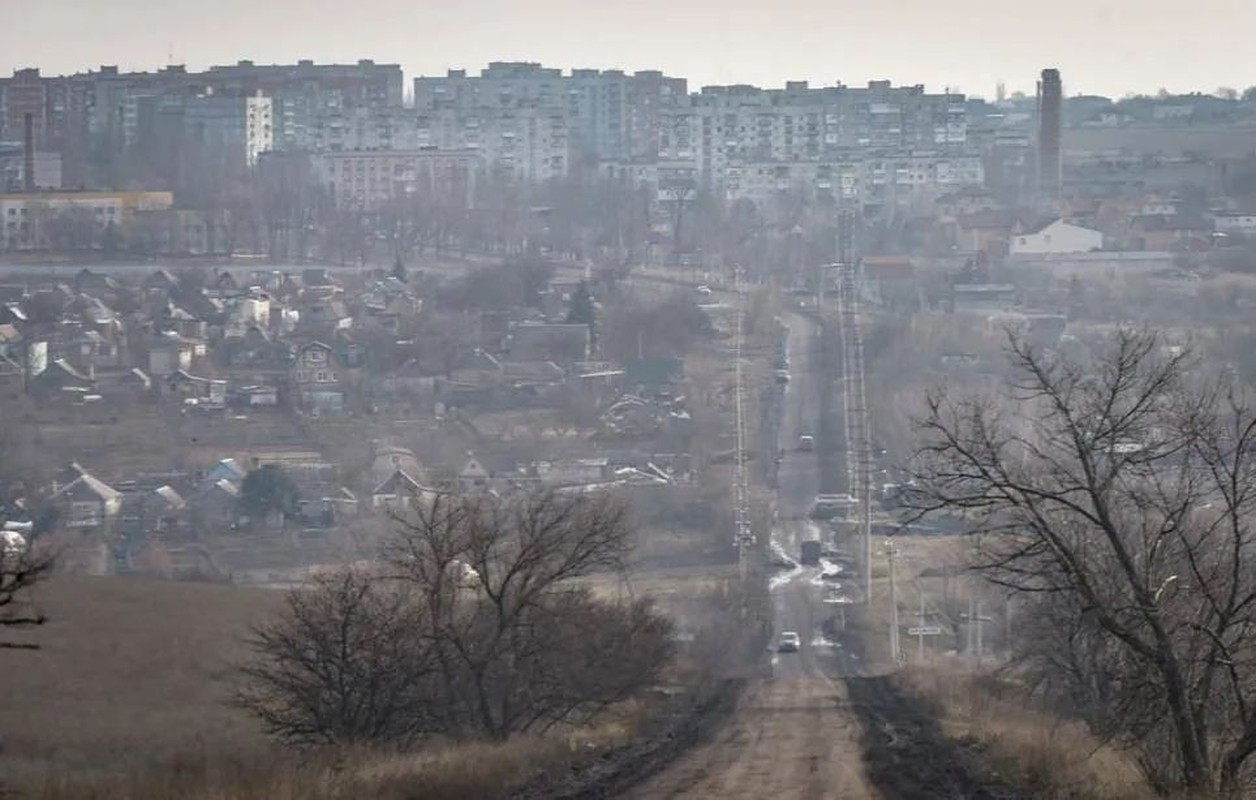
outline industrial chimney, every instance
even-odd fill
[[[35,193],[35,149],[34,118],[32,113],[24,113],[24,156],[23,187],[25,193]]]
[[[1060,200],[1062,185],[1062,85],[1059,71],[1055,69],[1043,69],[1038,85],[1037,122],[1037,187],[1040,202],[1056,203]]]

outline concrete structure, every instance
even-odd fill
[[[163,210],[173,207],[173,193],[165,191],[138,191],[134,192],[39,192],[32,194],[0,194],[0,249],[19,250],[48,248],[59,235],[72,236],[79,247],[102,247],[109,228],[122,234],[131,226],[139,212]]]
[[[1256,212],[1229,211],[1212,212],[1214,227],[1217,232],[1232,236],[1249,236],[1256,235]]]
[[[260,154],[272,150],[274,145],[273,106],[272,99],[259,94],[245,98],[245,153],[246,163],[250,166],[256,166]]]
[[[1063,177],[1062,147],[1063,129],[1062,104],[1062,85],[1058,69],[1043,69],[1038,85],[1037,100],[1037,189],[1040,202],[1054,204],[1059,203]]]
[[[449,70],[444,77],[417,77],[414,82],[414,107],[422,114],[449,108],[466,114],[524,108],[542,109],[545,115],[561,114],[566,118],[573,147],[582,155],[600,159],[621,159],[653,157],[658,149],[656,121],[663,109],[686,98],[686,80],[668,77],[654,70],[628,74],[618,70],[575,69],[565,76],[560,70],[529,62],[493,62],[477,76],[468,76],[465,70]]]
[[[1015,255],[1034,255],[1080,253],[1102,249],[1104,241],[1103,232],[1087,228],[1058,219],[1033,230],[1024,231],[1014,235],[1010,243],[1010,254]]]
[[[390,198],[414,194],[422,195],[453,206],[469,207],[473,199],[477,177],[483,162],[478,152],[464,150],[456,151],[425,150],[391,151],[358,151],[325,153],[316,158],[314,167],[322,182],[329,186],[340,206],[356,205],[365,208],[377,206]]]

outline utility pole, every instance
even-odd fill
[[[924,659],[924,633],[926,613],[923,591],[919,586],[917,586],[919,598],[918,635],[918,662],[923,663]]]
[[[746,581],[748,570],[746,549],[755,541],[748,517],[748,489],[745,465],[745,431],[743,409],[743,394],[742,361],[745,296],[741,268],[736,267],[734,273],[737,302],[735,341],[735,392],[736,434],[735,477],[736,528],[735,541],[738,551],[739,574],[742,581]]]
[[[896,591],[895,566],[895,558],[898,552],[892,541],[887,540],[885,548],[888,564],[890,615],[890,651],[892,660],[897,664],[901,662],[902,656],[899,641],[899,624]]]

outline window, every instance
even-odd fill
[[[316,382],[324,383],[333,382],[328,372],[324,371],[317,371],[315,378]]]

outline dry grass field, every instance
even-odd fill
[[[945,734],[979,754],[981,762],[1017,788],[1021,796],[1030,800],[1142,800],[1154,794],[1130,757],[1096,738],[1080,723],[1055,717],[1026,703],[1017,686],[988,672],[973,672],[968,664],[952,659],[939,659],[901,671],[896,679],[912,695],[930,704],[938,713]]]
[[[232,586],[115,578],[58,577],[39,587],[38,606],[50,619],[42,628],[7,636],[9,641],[38,643],[39,650],[0,650],[0,798],[19,797],[34,800],[164,800],[177,797],[210,800],[307,800],[504,798],[531,780],[567,780],[574,767],[632,739],[638,732],[644,710],[638,702],[623,703],[592,728],[571,729],[545,737],[521,737],[506,743],[435,744],[418,752],[293,751],[271,743],[248,717],[224,704],[230,690],[230,665],[246,656],[244,639],[250,625],[281,607],[283,592]]]
[[[0,779],[7,783],[39,782],[48,777],[121,774],[225,749],[247,752],[267,745],[259,730],[243,715],[224,706],[226,667],[244,654],[243,639],[249,625],[278,607],[282,594],[227,586],[108,578],[59,577],[38,588],[38,602],[50,622],[19,637],[40,644],[38,651],[0,650]]]

